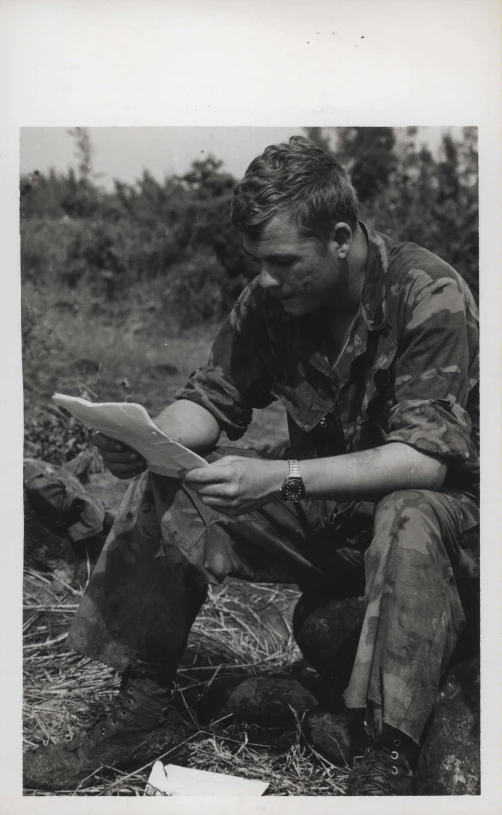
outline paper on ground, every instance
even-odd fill
[[[262,796],[269,784],[256,780],[244,779],[240,777],[172,765],[165,766],[159,760],[153,765],[144,795],[199,796]]]
[[[130,446],[144,457],[148,465],[148,469],[157,474],[176,477],[180,470],[207,466],[207,462],[201,457],[180,444],[176,443],[161,431],[153,422],[143,406],[136,403],[93,403],[81,398],[56,393],[52,398],[55,403],[69,411],[72,415],[89,428],[100,431],[114,439]]]

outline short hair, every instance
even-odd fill
[[[359,210],[357,196],[346,171],[335,158],[311,141],[301,136],[292,136],[288,142],[269,146],[251,162],[242,180],[235,189],[231,207],[232,224],[252,238],[259,238],[266,223],[278,212],[285,212],[298,227],[305,236],[314,236],[325,242],[331,239],[335,223],[345,221],[354,231],[357,227]]]

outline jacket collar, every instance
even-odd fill
[[[366,236],[368,244],[367,264],[361,304],[361,311],[369,330],[375,331],[390,327],[388,316],[389,277],[388,268],[389,264],[387,248],[382,236],[360,220],[359,224]]]

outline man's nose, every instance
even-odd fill
[[[262,289],[267,289],[279,286],[281,282],[274,278],[270,273],[265,267],[262,267],[260,272],[259,279],[259,284]]]

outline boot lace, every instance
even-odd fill
[[[352,790],[365,795],[395,795],[398,787],[402,785],[405,779],[411,779],[412,774],[404,756],[394,749],[378,743],[367,748],[365,753],[356,766],[352,786]]]
[[[127,719],[133,709],[139,705],[135,695],[135,688],[129,685],[120,689],[118,695],[114,701],[112,709],[103,716],[95,725],[99,724],[100,734],[105,735],[109,726],[116,727],[121,720]]]
[[[87,730],[86,736],[91,738],[96,735],[103,736],[121,724],[127,724],[127,720],[134,716],[135,710],[140,709],[142,720],[146,714],[147,718],[155,717],[160,724],[168,709],[167,699],[163,698],[164,692],[160,693],[161,699],[155,699],[155,693],[151,694],[151,688],[138,688],[135,684],[135,676],[129,670],[123,677],[119,690],[109,709],[102,712]],[[172,694],[172,688],[169,693]]]

